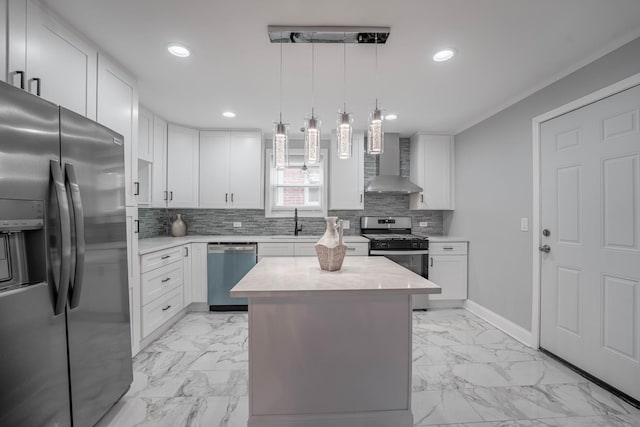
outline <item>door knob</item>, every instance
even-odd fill
[[[551,249],[549,245],[542,245],[544,246],[540,246],[539,249],[540,251],[545,253],[549,253]]]

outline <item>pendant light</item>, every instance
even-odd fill
[[[314,76],[315,56],[314,47],[315,45],[312,40],[311,46],[312,54],[311,80],[312,92],[312,102],[311,117],[305,120],[305,126],[304,130],[305,138],[305,145],[304,149],[305,165],[310,163],[310,165],[319,163],[320,159],[320,120],[314,116]]]
[[[337,130],[337,151],[339,159],[350,159],[352,152],[352,124],[353,120],[351,114],[347,112],[346,107],[346,41],[345,43],[346,33],[343,39],[343,108],[342,112],[339,111],[338,125]]]
[[[383,117],[382,112],[378,107],[378,100],[376,94],[375,108],[369,117],[368,139],[367,146],[367,153],[375,155],[383,153],[384,147],[384,134],[382,125]],[[376,33],[375,42],[375,83],[374,85],[377,92],[378,84],[378,44],[377,35]]]
[[[282,100],[283,62],[282,39],[281,37],[280,44],[280,108],[279,121],[275,123],[273,134],[273,147],[274,167],[277,169],[284,169],[288,163],[288,126],[282,122]]]

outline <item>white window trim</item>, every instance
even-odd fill
[[[272,183],[274,179],[276,171],[273,167],[273,150],[267,148],[265,158],[266,163],[265,168],[265,218],[288,218],[294,216],[294,208],[288,209],[278,208],[274,206],[273,187]],[[320,151],[323,180],[321,187],[322,201],[321,208],[317,209],[311,208],[298,208],[298,217],[326,217],[328,206],[328,164],[329,158],[327,149],[321,149]],[[303,149],[289,149],[289,154],[298,155],[304,155]]]

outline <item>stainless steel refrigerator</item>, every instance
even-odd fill
[[[121,136],[92,121],[0,81],[0,426],[21,426],[82,427],[94,425],[127,390],[132,380],[132,370],[127,272],[123,140]]]

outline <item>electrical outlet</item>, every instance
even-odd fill
[[[242,223],[240,222],[233,222],[233,226],[234,228],[238,228],[242,227]]]
[[[420,223],[419,221],[419,226],[422,227],[426,227],[428,226],[428,222],[426,221],[421,221]]]
[[[343,220],[343,229],[350,229],[350,220]]]
[[[521,218],[520,221],[520,230],[523,232],[527,232],[528,230],[528,218]]]

